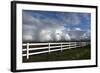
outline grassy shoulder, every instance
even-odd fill
[[[91,49],[89,44],[88,46],[76,48],[63,50],[62,53],[59,49],[59,51],[47,53],[35,55],[29,57],[29,59],[28,59],[25,57],[23,57],[23,63],[32,62],[39,62],[52,61],[57,61],[70,60],[81,60],[90,59],[91,57]]]

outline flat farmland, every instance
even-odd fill
[[[60,50],[58,51],[48,53],[50,52],[46,53],[45,53],[34,55],[30,55],[28,60],[25,55],[24,57],[23,55],[22,59],[23,63],[34,62],[39,62],[52,61],[58,61],[71,60],[82,60],[91,59],[91,47],[90,46],[92,45],[87,45],[87,46],[75,48],[67,49],[62,51],[62,53]],[[31,52],[33,52],[32,50]],[[24,53],[25,53],[25,52],[24,51]]]

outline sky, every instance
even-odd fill
[[[23,41],[43,42],[50,41],[60,41],[64,40],[62,41],[74,40],[78,40],[85,39],[83,40],[90,39],[90,35],[91,27],[90,28],[91,22],[91,14],[89,13],[85,13],[69,12],[63,12],[47,11],[43,11],[27,10],[23,10],[22,13],[22,37]]]

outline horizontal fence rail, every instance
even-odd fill
[[[66,49],[68,49],[80,47],[85,46],[89,44],[89,42],[63,42],[59,43],[23,43],[22,46],[23,47],[22,52],[23,53],[22,56],[26,56],[28,60],[29,58],[29,56],[43,53],[47,53],[48,51],[48,53],[56,51],[59,51],[60,49],[61,52]]]

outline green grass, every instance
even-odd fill
[[[64,50],[61,52],[60,50],[55,52],[46,53],[37,55],[30,56],[28,60],[26,57],[23,57],[23,62],[27,63],[28,62],[38,62],[51,61],[57,61],[70,60],[81,60],[90,59],[91,58],[90,45],[87,46],[79,48],[68,49]]]

